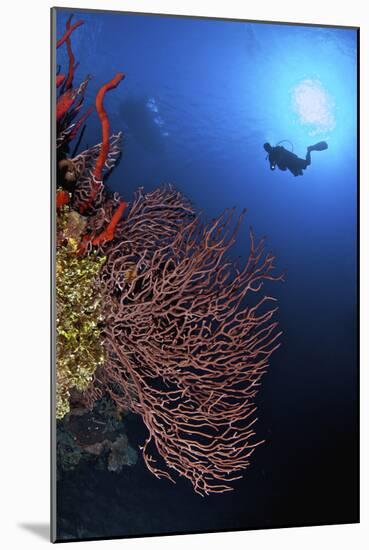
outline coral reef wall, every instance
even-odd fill
[[[171,185],[165,185],[148,194],[140,187],[130,203],[108,189],[104,180],[119,160],[121,134],[111,133],[108,111],[104,106],[105,96],[121,85],[124,75],[120,71],[97,91],[95,106],[101,124],[102,142],[78,154],[78,139],[93,108],[82,112],[85,91],[91,80],[88,75],[78,87],[73,87],[75,63],[71,42],[72,33],[84,23],[70,20],[56,47],[67,46],[69,64],[67,76],[58,73],[57,128],[58,171],[57,210],[57,374],[58,418],[63,418],[76,403],[91,409],[107,397],[121,412],[128,411],[140,415],[149,433],[141,448],[147,468],[156,476],[175,482],[175,474],[188,478],[197,494],[221,493],[233,490],[233,482],[241,477],[255,449],[261,442],[255,438],[255,397],[271,356],[279,344],[275,299],[264,292],[264,282],[283,279],[275,272],[274,257],[265,251],[264,240],[258,241],[250,231],[250,251],[238,263],[233,259],[231,249],[237,238],[245,213],[238,217],[229,209],[210,222],[198,213],[189,200]],[[111,445],[110,467],[122,462],[118,450],[126,445],[124,438]],[[70,154],[71,143],[76,141],[75,155]]]

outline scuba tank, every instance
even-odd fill
[[[277,146],[283,143],[287,143],[291,146],[291,150],[292,154],[294,152],[294,148],[293,144],[290,140],[286,139],[284,140],[279,141],[276,145]]]
[[[293,153],[294,149],[293,143],[289,140],[287,139],[283,139],[285,140],[281,140],[275,145],[277,146],[283,143],[290,143],[288,144],[292,147],[291,148],[290,152]],[[269,153],[266,157],[266,159],[267,161],[269,157]]]

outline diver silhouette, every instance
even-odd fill
[[[269,142],[264,144],[264,149],[268,154],[267,158],[269,161],[271,170],[275,170],[277,165],[280,170],[284,171],[288,170],[295,176],[303,175],[303,171],[311,164],[311,151],[322,151],[328,149],[328,145],[325,141],[321,141],[307,148],[307,153],[305,159],[300,158],[292,152],[279,145],[272,147]]]

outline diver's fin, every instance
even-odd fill
[[[311,151],[322,151],[328,149],[328,144],[324,140],[313,145],[308,148]]]

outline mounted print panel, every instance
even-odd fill
[[[358,522],[358,317],[357,313],[358,95],[358,28],[349,28],[57,8],[52,9],[52,196],[53,238],[52,540],[63,541],[349,523]]]

